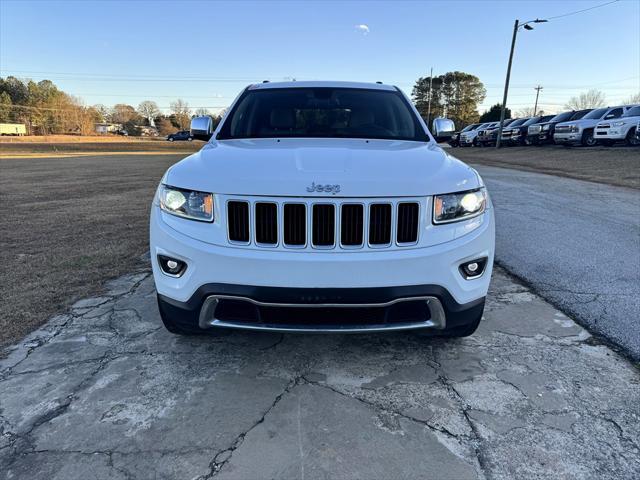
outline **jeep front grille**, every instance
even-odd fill
[[[341,244],[346,247],[355,247],[363,245],[364,231],[364,209],[362,204],[342,204],[341,223]]]
[[[419,205],[416,203],[410,202],[412,203],[399,203],[398,206],[397,231],[397,242],[400,244],[409,243],[413,243],[417,242],[419,213]]]
[[[249,206],[247,202],[239,201],[230,201],[228,204],[228,225],[229,239],[234,242],[243,243],[248,244],[250,239],[249,224]]]
[[[286,200],[276,197],[272,200],[262,198],[255,201],[236,199],[227,201],[227,230],[230,243],[238,245],[254,245],[258,247],[318,249],[356,249],[365,248],[374,249],[415,245],[418,241],[421,222],[421,200],[367,199],[297,199]]]
[[[261,203],[255,203],[255,218],[256,244],[273,245],[277,244],[278,239],[277,230],[277,205],[274,203]]]
[[[391,204],[372,204],[370,207],[369,232],[369,245],[382,246],[389,245],[391,241]]]
[[[284,243],[286,246],[301,247],[305,246],[306,242],[306,232],[307,228],[306,221],[306,204],[288,203],[284,205]]]
[[[313,246],[318,247],[332,247],[335,243],[335,209],[333,204],[314,204],[313,207],[312,232],[312,238]]]

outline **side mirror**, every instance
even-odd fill
[[[608,114],[604,117],[605,120],[610,119],[615,117],[616,116],[612,113]]]
[[[202,116],[198,117],[194,117],[191,121],[190,131],[192,138],[206,141],[210,140],[213,134],[213,124],[212,120],[210,116]]]
[[[439,117],[433,120],[433,134],[437,142],[444,142],[449,140],[455,131],[455,124],[451,119]]]

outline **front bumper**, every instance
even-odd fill
[[[445,318],[444,324],[431,316],[423,327],[448,328],[462,322],[475,312],[487,293],[491,275],[494,253],[494,225],[493,208],[487,208],[477,228],[453,240],[426,247],[384,250],[343,252],[315,251],[277,251],[208,244],[187,236],[171,227],[163,221],[157,207],[153,205],[150,226],[151,261],[157,291],[163,307],[196,325],[212,326],[215,314],[201,321],[200,313],[206,300],[212,296],[241,297],[241,301],[267,310],[270,315],[280,303],[304,309],[298,312],[301,320],[325,309],[376,308],[386,316],[400,300],[432,297],[442,305]],[[173,257],[188,263],[185,273],[179,278],[168,276],[160,270],[157,259],[158,254]],[[484,272],[480,277],[467,280],[460,274],[460,263],[486,257],[488,261]],[[415,322],[403,322],[419,328]],[[323,324],[321,330],[332,330]],[[338,326],[341,332],[345,326]]]
[[[188,302],[178,302],[162,295],[158,295],[158,303],[162,314],[168,316],[189,328],[196,326],[202,329],[217,328],[229,328],[259,331],[299,332],[312,333],[353,333],[429,329],[442,330],[459,328],[471,324],[481,316],[484,308],[485,297],[463,304],[458,304],[444,288],[434,285],[423,285],[387,288],[313,289],[243,286],[223,284],[204,285]]]
[[[541,131],[538,137],[538,142],[542,144],[543,143],[550,143],[554,141],[554,136],[552,132],[546,131]]]
[[[527,134],[526,139],[530,144],[536,144],[540,143],[541,135],[542,134],[539,133],[535,134]]]
[[[597,140],[625,140],[627,132],[624,131],[619,128],[610,128],[602,130],[594,129],[594,138]]]
[[[574,133],[554,133],[553,137],[555,142],[559,144],[573,144],[580,143],[582,139],[582,132],[576,132]]]

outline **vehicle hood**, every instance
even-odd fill
[[[556,124],[556,128],[561,125],[563,126],[567,125],[569,126],[576,125],[583,128],[588,127],[594,126],[602,120],[600,119],[580,119],[572,121],[564,122],[563,122]]]
[[[215,193],[241,195],[340,197],[402,196],[421,196],[472,189],[481,186],[481,181],[475,170],[448,154],[435,144],[409,141],[346,139],[248,139],[244,140],[228,140],[208,143],[199,151],[171,167],[163,179],[164,183],[178,187]],[[339,194],[306,190],[313,185],[339,185]]]

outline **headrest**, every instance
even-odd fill
[[[351,112],[350,121],[349,123],[351,127],[358,127],[363,125],[374,124],[374,116],[372,111],[365,109],[360,110],[355,110]]]
[[[281,129],[289,129],[295,127],[295,115],[293,109],[283,108],[276,108],[271,111],[270,118],[270,124],[272,128]]]

